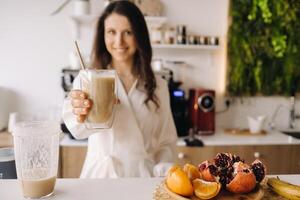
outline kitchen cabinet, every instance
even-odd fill
[[[13,138],[11,133],[7,132],[0,132],[0,148],[8,147],[12,147],[13,145]]]
[[[69,146],[61,146],[60,149],[60,165],[59,176],[62,178],[78,178],[80,175],[81,171],[85,158],[87,150],[87,147],[81,147],[75,146],[77,147]]]
[[[285,155],[286,157],[290,157],[292,158],[291,163],[291,169],[292,169],[291,173],[299,173],[300,171],[300,145],[294,145],[296,146],[292,146],[292,151]],[[275,154],[274,157],[277,157]],[[280,159],[279,157],[278,159]]]
[[[177,164],[191,163],[197,165],[205,160],[210,160],[214,158],[217,153],[222,152],[230,152],[244,158],[247,163],[250,164],[256,159],[260,159],[267,167],[267,174],[285,174],[300,173],[300,145],[240,145],[235,145],[233,146],[216,146],[194,147],[186,147],[182,146],[177,148],[178,153]]]
[[[177,146],[178,157],[176,163],[182,165],[186,163],[191,163],[197,165],[205,160],[209,160],[215,157],[216,154],[220,152],[230,152],[244,158],[247,163],[250,164],[256,159],[259,159],[264,162],[267,167],[268,174],[291,174],[300,173],[300,145],[236,145],[232,146],[216,146],[194,147]],[[62,178],[75,178],[79,177],[82,168],[86,153],[88,147],[80,146],[63,146],[60,150],[60,174]]]

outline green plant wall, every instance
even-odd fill
[[[227,82],[227,90],[229,95],[236,96],[262,95],[266,96],[273,95],[290,95],[296,91],[300,91],[300,0],[232,0],[230,3],[230,24],[228,37],[228,56],[229,62]]]

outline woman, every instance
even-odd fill
[[[117,71],[119,79],[117,84],[118,90],[119,103],[117,107],[115,119],[111,129],[93,130],[87,130],[83,124],[86,117],[93,104],[86,94],[78,89],[79,88],[78,77],[74,82],[74,89],[70,94],[70,98],[65,101],[63,116],[66,125],[71,132],[75,137],[80,139],[88,137],[88,149],[86,159],[81,174],[81,178],[132,177],[140,177],[163,176],[170,165],[173,161],[175,153],[175,145],[177,137],[169,103],[169,96],[167,84],[162,78],[155,77],[150,65],[152,57],[152,52],[147,27],[143,16],[139,9],[132,3],[125,1],[116,1],[107,6],[101,17],[99,18],[93,50],[93,67],[100,69],[109,69],[113,68]]]

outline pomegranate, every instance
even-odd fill
[[[212,162],[208,161],[208,160],[201,163],[198,167],[203,179],[207,181],[215,182],[216,181],[221,183],[223,188],[225,188],[230,191],[234,193],[246,193],[251,191],[255,188],[256,184],[261,182],[264,178],[266,174],[266,168],[264,164],[259,160],[255,160],[250,166],[246,164],[244,160],[238,156],[228,153],[218,153],[215,157]]]
[[[234,159],[232,155],[233,154],[227,153],[218,153],[214,159],[215,165],[220,168],[225,168],[229,167],[233,165],[233,161]]]
[[[259,160],[257,159],[251,164],[251,168],[254,174],[255,174],[256,180],[259,183],[263,180],[266,174],[266,169],[265,165]]]
[[[211,162],[206,160],[207,161],[202,162],[198,167],[200,174],[201,172],[202,178],[203,180],[213,182],[217,180],[216,177],[217,177],[219,172],[218,173],[218,168],[212,163]]]
[[[251,191],[255,188],[256,184],[256,178],[250,166],[242,162],[235,162],[233,166],[234,170],[233,174],[233,178],[226,186],[227,190],[234,193],[246,193]]]

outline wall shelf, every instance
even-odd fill
[[[196,45],[180,44],[152,44],[152,48],[157,49],[186,49],[184,50],[188,49],[209,50],[217,50],[221,47],[218,45]]]
[[[99,17],[99,15],[71,15],[70,18],[72,23],[73,35],[75,39],[79,39],[81,34],[81,30],[80,30],[82,26],[86,26],[91,27],[96,26],[97,21]],[[147,16],[145,18],[147,25],[149,29],[153,28],[157,28],[161,27],[167,22],[167,18],[165,17]]]
[[[71,15],[70,18],[73,23],[73,28],[74,38],[76,39],[80,38],[80,27],[83,26],[93,27],[93,25],[95,26],[99,17],[98,15]],[[220,45],[199,45],[179,44],[152,44],[152,48],[155,49],[182,49],[187,50],[192,49],[197,50],[218,50],[220,47]],[[163,17],[150,16],[146,16],[145,19],[149,29],[154,28],[162,27],[166,22],[167,24],[167,17],[161,16]]]
[[[85,24],[87,24],[97,20],[99,16],[97,15],[71,15],[70,18],[74,21],[78,23]],[[148,24],[156,26],[160,26],[166,23],[167,22],[167,18],[165,17],[147,16],[145,16],[145,19],[147,23]]]

